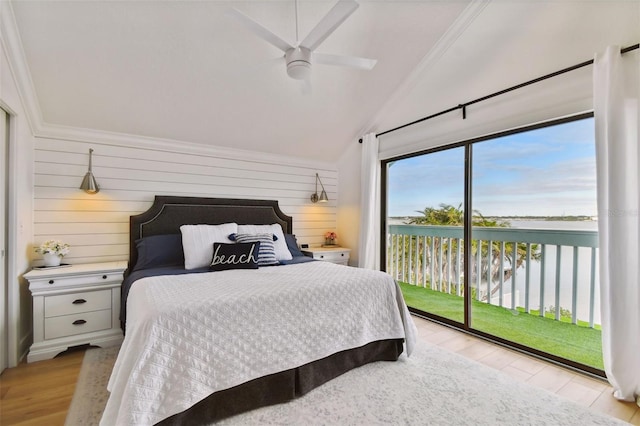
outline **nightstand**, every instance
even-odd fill
[[[123,338],[119,320],[120,306],[120,290],[127,261],[73,265],[68,267],[36,268],[25,274],[24,278],[28,280],[33,299],[33,342],[26,361],[31,362],[49,359],[71,347],[87,344],[103,347],[113,346],[121,343]]]
[[[302,250],[302,253],[315,259],[321,260],[344,265],[348,265],[350,249],[342,247],[313,247],[306,249]]]

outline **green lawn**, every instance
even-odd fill
[[[556,321],[554,319],[541,317],[535,312],[528,314],[521,308],[513,310],[491,305],[473,300],[472,305],[472,328],[524,345],[603,370],[601,339],[601,331],[584,326],[571,324],[570,320]],[[399,283],[408,306],[438,315],[459,322],[463,322],[463,298],[456,296],[404,283]]]

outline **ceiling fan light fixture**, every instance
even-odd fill
[[[288,76],[294,79],[299,80],[303,80],[307,79],[310,75],[311,71],[311,66],[309,63],[302,61],[295,61],[287,65],[287,72]]]
[[[298,80],[305,80],[310,76],[311,70],[311,52],[309,49],[302,47],[288,49],[285,53],[285,59],[287,66],[287,74],[292,78]]]

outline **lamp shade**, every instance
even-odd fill
[[[89,165],[88,170],[84,177],[82,182],[79,188],[87,193],[92,194],[99,192],[99,186],[92,172],[92,157],[93,149],[89,149]]]
[[[85,175],[79,189],[81,189],[88,193],[93,194],[99,192],[99,187],[95,178],[91,171],[88,171]]]
[[[316,173],[316,179],[315,183],[316,187],[315,189],[315,193],[312,194],[310,199],[313,203],[322,202],[324,203],[329,201],[328,196],[320,179],[318,173]],[[322,189],[320,195],[318,195],[318,181],[320,184]]]

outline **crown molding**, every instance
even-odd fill
[[[378,132],[377,125],[380,119],[408,94],[413,90],[418,83],[421,76],[425,74],[428,69],[434,67],[440,59],[453,45],[469,26],[482,12],[491,2],[491,0],[472,0],[470,4],[466,7],[453,23],[423,58],[410,74],[405,78],[399,86],[375,115],[360,131],[361,136],[371,132]]]
[[[16,85],[21,102],[26,114],[26,118],[34,135],[42,127],[43,121],[42,116],[28,64],[25,57],[21,39],[11,4],[11,1],[0,1],[0,43],[2,43],[7,60]]]
[[[254,162],[283,165],[296,167],[313,168],[325,171],[337,171],[336,163],[311,160],[297,157],[211,145],[167,139],[142,136],[90,129],[79,128],[59,125],[43,124],[34,137],[113,146],[133,147],[151,150],[189,154],[236,160],[240,159]]]

